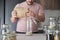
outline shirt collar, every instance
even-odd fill
[[[28,5],[25,0],[25,4],[29,6],[35,5],[34,4],[34,2],[32,5]]]

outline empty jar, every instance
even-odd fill
[[[9,27],[9,25],[7,24],[2,24],[1,29],[2,34],[6,34],[10,32]]]
[[[47,27],[51,30],[53,30],[57,29],[56,25],[57,26],[56,18],[54,17],[49,17],[49,27]]]
[[[26,35],[32,35],[32,18],[30,16],[30,19],[27,19],[27,28]]]

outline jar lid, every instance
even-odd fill
[[[8,24],[2,24],[2,28],[9,27]]]
[[[54,19],[55,21],[56,17],[51,16],[50,15],[49,20],[53,20]]]
[[[55,31],[58,35],[59,31],[58,30]]]

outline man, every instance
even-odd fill
[[[19,18],[15,15],[18,15],[16,14],[21,12],[18,10],[19,12],[17,12],[16,8],[21,7],[27,8],[29,11],[30,12],[26,12],[27,16],[27,19],[31,19],[28,17],[33,17],[33,18],[36,22],[40,21],[38,22],[44,22],[45,18],[45,13],[44,15],[43,9],[41,5],[35,2],[33,1],[35,0],[25,0],[27,1],[17,4],[12,12],[11,22],[16,22],[17,18],[18,19],[16,31],[19,32],[26,32],[27,28],[26,23],[26,17],[24,16]],[[38,30],[38,25],[34,22],[32,22],[32,32],[37,32]]]

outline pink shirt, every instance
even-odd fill
[[[39,14],[37,13],[43,13],[43,9],[40,4],[38,4],[34,2],[33,5],[27,5],[27,3],[25,2],[18,4],[14,7],[21,7],[28,8],[32,11],[37,15]],[[26,32],[27,28],[26,17],[19,19],[17,23],[17,26],[16,31],[19,32]],[[37,32],[38,30],[38,25],[33,22],[32,23],[32,30],[33,32]],[[28,19],[29,21],[29,18]],[[28,22],[28,24],[29,24],[29,23]],[[29,28],[29,27],[28,26],[28,28]]]

